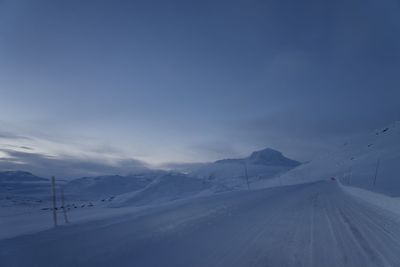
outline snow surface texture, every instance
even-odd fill
[[[400,197],[391,197],[381,194],[369,191],[364,189],[353,187],[341,185],[344,191],[370,204],[391,212],[394,213],[400,218]]]
[[[71,198],[87,200],[93,200],[110,197],[129,192],[136,191],[142,189],[153,181],[161,172],[155,171],[148,171],[148,172],[124,176],[116,175],[92,177],[86,177],[73,180],[66,184],[65,189],[66,194]]]
[[[338,266],[400,266],[400,221],[385,211],[366,204],[345,193],[335,181],[313,183],[259,190],[252,192],[245,191],[216,195],[187,202],[93,222],[50,230],[36,234],[0,241],[0,266],[39,266],[43,267],[50,266],[187,266],[321,266],[327,267]]]
[[[390,196],[396,197],[400,196],[400,122],[396,122],[388,126],[366,134],[360,134],[343,143],[337,150],[298,167],[271,180],[261,183],[256,186],[261,187],[274,186],[281,184],[294,184],[328,179],[332,177],[339,179],[343,184],[358,187]],[[375,175],[377,180],[374,185]],[[376,172],[378,166],[378,171]]]
[[[138,205],[138,206],[142,205],[157,204],[165,202],[194,196],[206,190],[211,188],[211,184],[201,179],[189,177],[183,174],[175,173],[169,173],[159,177],[147,186],[141,190],[121,195],[117,197],[112,206],[114,207]]]

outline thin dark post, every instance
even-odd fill
[[[377,162],[376,167],[374,179],[373,183],[374,187],[376,185],[376,181],[377,179],[378,173],[380,162],[380,157]]]
[[[67,210],[65,204],[64,190],[62,188],[61,191],[61,201],[64,217],[65,223],[67,224],[69,223],[67,215]]]
[[[245,174],[247,184],[248,190],[250,190],[250,186],[248,176],[247,164],[245,160],[244,162]]]
[[[55,178],[53,175],[51,179],[52,195],[52,202],[53,218],[55,228],[57,226],[57,222],[56,199],[56,191],[55,187],[56,185]]]

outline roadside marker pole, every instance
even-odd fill
[[[67,212],[65,204],[64,190],[62,188],[61,191],[61,201],[64,217],[65,223],[67,224],[69,223],[67,215]]]
[[[57,225],[57,219],[56,202],[56,191],[55,187],[56,185],[55,178],[56,177],[52,176],[51,181],[52,192],[52,196],[53,216],[54,227],[58,226]]]

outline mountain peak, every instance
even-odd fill
[[[253,152],[246,160],[251,163],[253,164],[268,165],[277,165],[292,166],[294,167],[300,165],[300,163],[294,160],[287,158],[280,152],[276,150],[269,148],[265,148],[265,149]]]
[[[278,151],[271,148],[266,148],[261,150],[255,151],[247,158],[251,159],[264,158],[279,157],[283,156],[281,152]]]
[[[251,164],[259,165],[272,166],[280,166],[295,167],[301,164],[300,162],[287,158],[280,152],[276,150],[269,148],[265,148],[265,149],[253,152],[250,156],[240,159],[225,159],[216,161],[215,163],[234,163],[247,162]]]

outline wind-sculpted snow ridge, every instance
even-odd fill
[[[152,182],[157,177],[165,173],[166,172],[149,170],[145,172],[125,176],[113,175],[90,177],[85,177],[73,180],[67,183],[65,187],[66,194],[70,197],[77,199],[89,200],[93,200],[110,197],[142,189]]]
[[[400,122],[395,122],[388,126],[376,130],[372,132],[358,135],[345,141],[334,151],[311,161],[296,168],[264,184],[264,186],[272,186],[278,184],[294,184],[329,179],[333,177],[340,180],[345,185],[353,186],[362,188],[395,197],[400,196]]]
[[[153,205],[175,200],[191,197],[201,194],[205,194],[209,193],[212,186],[209,182],[201,179],[190,177],[184,174],[171,172],[166,174],[165,174],[158,177],[144,188],[140,190],[118,196],[112,204],[113,207],[118,207],[132,205],[132,206]]]

